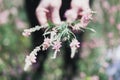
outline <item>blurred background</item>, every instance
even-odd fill
[[[79,59],[76,61],[77,69],[76,67],[77,72],[70,80],[120,80],[120,0],[94,0],[92,4],[92,9],[96,11],[98,13],[94,15],[94,19],[93,20],[88,26],[96,30],[96,33],[86,30],[84,34],[83,35],[83,39],[81,43],[81,50],[78,54]],[[31,67],[30,71],[24,72],[23,70],[25,62],[24,63],[25,57],[28,53],[29,54],[33,45],[32,41],[32,37],[24,38],[26,37],[22,36],[22,31],[25,29],[30,27],[30,21],[28,17],[26,8],[25,7],[25,1],[23,0],[11,0],[13,1],[7,0],[0,0],[0,80],[68,80],[67,78],[65,79],[66,78],[61,79],[62,75],[66,73],[63,69],[64,60],[62,55],[58,56],[55,60],[50,59],[51,55],[52,52],[49,51],[50,54],[47,54],[48,57],[44,60],[44,62],[43,66],[44,70],[42,74],[36,73],[36,66]],[[71,69],[68,69],[68,72],[72,74]],[[35,43],[38,45],[40,44]],[[64,50],[63,53],[64,55]]]

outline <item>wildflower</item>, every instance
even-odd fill
[[[36,62],[36,57],[37,53],[40,49],[40,46],[39,46],[37,47],[31,52],[29,56],[26,56],[24,69],[26,71],[29,67],[29,66],[33,65],[31,64]]]
[[[31,33],[29,30],[28,30],[23,30],[25,31],[21,34],[24,36],[27,37],[32,34]]]
[[[90,12],[86,12],[82,14],[84,15],[81,17],[81,24],[82,26],[80,27],[86,27],[92,18],[92,14]]]
[[[59,41],[55,41],[53,45],[53,49],[56,51],[60,51],[61,46],[61,42]]]
[[[53,56],[52,59],[55,59],[57,55],[57,52],[60,51],[61,46],[61,42],[59,41],[55,41],[53,45],[53,48],[55,51]]]
[[[79,40],[73,39],[71,43],[70,44],[71,49],[73,47],[79,48],[81,46],[78,44],[81,44],[77,41]]]
[[[51,40],[49,38],[45,38],[43,43],[42,46],[43,46],[42,50],[47,50],[48,47],[50,47]]]
[[[32,32],[38,31],[42,28],[44,27],[42,26],[36,26],[34,27],[29,29],[25,29],[23,33],[22,32],[23,36],[29,37],[27,36],[31,35]]]
[[[30,56],[26,56],[25,63],[26,63],[24,68],[25,72],[29,67],[31,65],[33,65],[31,64],[36,62],[36,56],[33,54],[28,55]]]
[[[75,39],[74,38],[70,44],[71,50],[71,58],[73,58],[75,54],[76,50],[76,49],[80,47],[80,43]]]
[[[32,63],[35,63],[36,61],[36,56],[33,54],[29,54],[31,55],[27,56],[25,61],[29,61],[28,60]]]

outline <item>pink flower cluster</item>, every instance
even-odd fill
[[[70,47],[73,48],[74,47],[79,48],[80,46],[80,41],[79,43],[77,39],[73,39],[71,43],[70,42]]]
[[[69,26],[73,27],[72,28],[72,29],[79,30],[80,30],[81,26],[82,28],[86,27],[92,18],[92,13],[94,13],[93,11],[89,11],[87,12],[83,12],[82,15],[80,22],[75,24],[74,26],[70,26],[73,24],[71,23],[73,22],[69,23],[61,23],[61,25],[58,25],[52,28],[48,27],[47,28],[44,33],[43,35],[45,39],[44,38],[44,42],[39,46],[40,47],[35,49],[29,54],[31,55],[27,56],[25,62],[26,62],[25,69],[26,70],[31,64],[36,62],[36,59],[37,51],[41,50],[41,47],[43,51],[49,49],[47,48],[52,47],[53,51],[54,49],[54,55],[53,53],[52,59],[55,59],[57,55],[58,52],[60,52],[60,48],[62,47],[62,42],[67,40],[70,41],[71,39],[70,40],[67,36],[66,38],[66,33],[69,38],[71,34],[75,37],[73,38],[72,39],[72,40],[70,44],[69,47],[70,45],[71,51],[71,58],[73,58],[75,54],[77,49],[80,47],[80,43],[76,38],[76,37],[72,31],[72,30],[69,29]],[[39,27],[41,26],[36,26],[36,27],[28,29],[25,29],[23,33],[24,36],[28,37],[31,33],[41,29],[41,28],[45,28],[44,26],[42,27],[43,26]],[[49,38],[47,37],[49,34]],[[93,31],[92,28],[91,31]],[[66,39],[67,38],[69,39]]]
[[[71,43],[70,42],[71,54],[71,58],[73,58],[76,52],[76,49],[80,47],[80,41],[79,43],[77,39],[73,39]]]
[[[36,56],[33,54],[28,55],[30,56],[26,56],[25,63],[26,63],[24,68],[25,72],[29,67],[31,65],[33,65],[31,64],[36,62]]]
[[[43,43],[42,46],[42,50],[46,50],[50,47],[51,41],[49,38],[45,38]]]
[[[58,41],[53,42],[53,48],[51,48],[55,50],[54,53],[54,55],[50,58],[55,59],[57,55],[57,52],[59,52],[61,47],[62,46],[60,41],[56,40]]]
[[[37,53],[40,49],[40,47],[36,47],[30,54],[31,55],[26,56],[25,63],[26,63],[24,67],[25,72],[32,64],[32,63],[36,63],[36,57]]]
[[[96,12],[88,10],[88,11],[81,13],[82,16],[80,20],[80,23],[77,24],[73,26],[71,26],[73,30],[80,30],[81,27],[84,28],[89,24],[90,20],[92,20],[92,14],[95,13],[96,13]]]
[[[29,29],[25,29],[23,33],[21,34],[26,37],[27,37],[31,35],[31,33],[39,30],[42,28],[43,28],[43,26],[39,27],[41,26],[36,26],[34,27]]]
[[[24,36],[27,37],[32,34],[31,33],[29,30],[28,30],[23,30],[25,31],[21,34]]]
[[[55,43],[53,45],[53,49],[58,52],[59,51],[60,51],[61,46],[62,46],[60,41],[56,41],[52,43]]]
[[[92,18],[92,12],[91,11],[89,12],[84,12],[82,18],[81,19],[81,23],[82,27],[86,27]]]

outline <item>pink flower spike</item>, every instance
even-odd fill
[[[33,54],[28,55],[30,56],[26,56],[25,62],[31,64],[36,62],[36,56]]]
[[[49,38],[45,38],[43,43],[42,46],[43,46],[42,50],[47,50],[48,47],[50,47],[51,40]]]
[[[32,34],[31,33],[29,30],[28,30],[23,30],[25,31],[21,34],[24,36],[27,37]]]
[[[36,56],[34,54],[30,54],[29,57],[30,61],[33,63],[37,62],[36,61]]]
[[[71,50],[71,58],[73,58],[78,47],[79,49],[80,45],[79,46],[80,43],[75,39],[74,38],[70,44]]]
[[[30,56],[26,56],[25,63],[26,63],[24,67],[25,72],[29,67],[29,66],[33,65],[31,64],[36,62],[36,56],[33,54],[28,55]]]
[[[26,56],[25,63],[31,65],[32,65],[32,63],[30,59],[30,56]]]
[[[82,16],[81,21],[82,27],[86,27],[91,19],[92,19],[92,13],[88,12],[89,13],[84,13]]]
[[[56,51],[60,51],[61,46],[62,46],[60,41],[55,41],[53,45],[53,49]]]

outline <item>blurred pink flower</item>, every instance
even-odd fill
[[[90,80],[99,80],[99,76],[95,75],[93,75]]]
[[[120,30],[120,23],[118,24],[117,25],[117,29]]]
[[[93,38],[95,39],[91,39],[93,40],[89,42],[88,46],[91,48],[95,48],[103,46],[104,42],[104,41],[105,40],[101,39]],[[99,42],[98,43],[98,41],[99,41]]]
[[[49,38],[45,38],[43,43],[42,46],[43,46],[42,50],[47,50],[48,47],[50,47],[51,40]]]
[[[80,72],[80,78],[84,79],[86,76],[87,75],[83,72]]]
[[[53,49],[56,51],[60,51],[61,46],[62,46],[60,41],[56,41],[52,43],[55,43],[53,45]]]
[[[10,11],[6,10],[0,13],[0,24],[6,24],[8,22],[9,18],[9,12]]]
[[[108,38],[113,38],[113,32],[109,32],[108,34]]]
[[[109,1],[103,0],[102,0],[102,4],[105,9],[109,10],[110,6],[111,5],[107,2]]]
[[[110,76],[108,77],[109,79],[107,80],[114,80],[113,77],[114,76]]]
[[[84,59],[88,57],[89,55],[90,54],[88,49],[84,49],[84,52],[83,50],[81,54],[80,52],[80,58]]]
[[[117,12],[118,8],[117,6],[111,6],[109,10],[110,13],[114,13]]]
[[[109,21],[112,25],[115,24],[115,20],[114,17],[111,16],[109,19]]]
[[[27,27],[27,24],[21,20],[20,19],[16,19],[15,22],[16,25],[18,29],[23,29]]]
[[[89,45],[88,44],[87,42],[82,42],[82,47],[85,48]]]
[[[0,0],[0,5],[3,1],[4,0]]]

